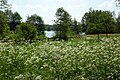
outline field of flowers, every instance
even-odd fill
[[[119,80],[120,78],[120,37],[112,37],[106,38],[104,37],[99,40],[93,39],[88,37],[84,39],[72,39],[68,41],[49,41],[30,43],[32,44],[27,43],[17,44],[9,42],[10,43],[0,43],[0,80]]]

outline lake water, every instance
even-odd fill
[[[54,36],[55,36],[55,32],[53,31],[45,31],[45,33],[46,37],[51,38]]]

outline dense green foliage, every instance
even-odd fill
[[[8,18],[8,21],[7,21],[11,31],[15,31],[16,30],[16,26],[19,25],[20,25],[22,19],[19,13],[17,12],[13,13],[12,11],[7,9],[6,11],[5,9],[5,12]]]
[[[103,11],[99,10],[101,11],[95,10],[90,9],[89,12],[85,13],[85,14],[82,19],[83,31],[84,32],[86,32],[88,34],[97,34],[104,33],[102,34],[107,33],[114,33],[116,29],[115,22],[114,17],[113,19],[113,14],[111,12],[107,11]]]
[[[82,25],[83,29],[82,27],[83,32],[86,32],[88,34],[98,34],[98,40],[99,38],[99,34],[106,34],[107,37],[109,36],[107,35],[108,33],[112,34],[110,33],[115,33],[117,30],[116,21],[114,17],[113,18],[114,11],[113,13],[109,11],[96,10],[92,10],[92,8],[90,8],[89,12],[86,12],[82,19]]]
[[[39,34],[43,34],[45,29],[44,22],[41,17],[40,17],[36,15],[32,15],[32,16],[28,18],[26,23],[22,23],[22,18],[18,12],[13,13],[12,10],[8,10],[9,9],[5,10],[4,12],[2,11],[0,11],[0,34],[3,36],[0,36],[0,38],[1,38],[5,37],[5,41],[6,39],[9,40],[22,40],[26,39],[27,40],[36,39],[38,35]],[[10,35],[5,35],[5,34],[9,34]],[[10,30],[11,32],[8,31]]]
[[[37,36],[37,28],[36,30],[35,26],[32,25],[27,23],[21,23],[21,25],[17,27],[17,28],[16,32],[19,38],[22,38],[26,40],[31,40],[36,38]]]
[[[109,38],[104,38],[106,37],[101,38],[102,41],[95,40],[94,36],[84,38],[80,39],[73,39],[69,41],[63,42],[65,41],[49,41],[42,43],[44,42],[38,42],[30,44],[28,43],[24,43],[20,45],[15,44],[11,43],[0,43],[0,79],[3,80],[119,80],[120,78],[120,72],[119,74],[120,69],[120,36],[118,35],[119,37],[115,36],[116,37],[113,36]]]
[[[99,34],[106,34],[106,36],[108,36],[107,34],[116,33],[120,33],[119,21],[119,17],[117,18],[114,17],[114,12],[98,10],[94,10],[90,9],[89,12],[86,12],[82,19],[81,23],[76,20],[75,18],[73,21],[69,13],[63,9],[63,7],[59,8],[58,8],[55,15],[56,19],[55,21],[54,19],[54,25],[47,25],[45,26],[44,22],[41,17],[36,14],[30,16],[30,18],[28,15],[26,22],[24,23],[30,23],[28,24],[34,25],[34,26],[37,30],[38,36],[43,35],[44,35],[44,31],[47,30],[47,31],[54,30],[56,32],[56,36],[53,38],[56,39],[56,38],[60,40],[65,39],[63,40],[68,40],[68,37],[72,37],[76,35],[78,36],[78,35],[83,33],[84,32],[88,34],[98,34],[98,40],[99,38]],[[21,22],[22,22],[22,18],[18,12],[13,13],[12,11],[7,9],[7,10],[4,11],[6,15],[5,14],[5,18],[7,14],[7,21],[3,19],[2,18],[1,16],[1,20],[3,20],[5,21],[0,21],[3,22],[7,23],[7,25],[9,25],[10,30],[12,34],[11,36],[11,33],[9,37],[14,36],[17,36],[18,34],[16,32],[17,27],[20,26]],[[1,27],[1,33],[5,32],[4,31],[2,32],[3,29]],[[15,37],[11,37],[13,38]],[[15,38],[16,40],[16,37]]]
[[[32,15],[29,17],[28,15],[27,20],[26,22],[34,25],[35,26],[36,26],[38,33],[39,34],[43,34],[45,30],[45,27],[44,22],[41,17],[35,14],[33,15]]]
[[[9,33],[9,28],[7,22],[7,18],[6,14],[2,11],[0,11],[0,35],[3,35],[7,33],[8,31]]]
[[[82,26],[80,22],[77,22],[77,20],[75,18],[72,23],[72,29],[74,33],[78,35],[78,34],[82,32]]]
[[[7,3],[9,2],[6,0],[0,0],[0,9],[3,9],[10,8],[11,5]]]
[[[49,24],[45,25],[45,29],[46,27],[45,31],[54,31],[55,29],[54,30],[54,25],[47,25]]]
[[[71,17],[68,12],[63,9],[63,7],[59,8],[58,8],[55,15],[56,15],[56,20],[54,20],[55,24],[55,28],[56,34],[59,39],[59,40],[64,39],[64,41],[67,37],[67,33],[70,28],[71,24]]]
[[[120,32],[120,15],[119,13],[117,20],[117,30],[116,30],[119,34]]]

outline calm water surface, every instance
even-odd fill
[[[51,38],[54,36],[55,36],[55,32],[53,31],[45,31],[45,33],[46,37]]]

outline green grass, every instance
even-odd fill
[[[31,44],[27,43],[18,44],[12,43],[0,43],[0,80],[116,80],[120,79],[120,36],[112,35],[108,38],[104,37],[104,36],[100,38],[102,40],[96,40],[98,39],[94,36],[88,36],[74,39],[70,39],[67,41],[44,41],[36,42]]]

